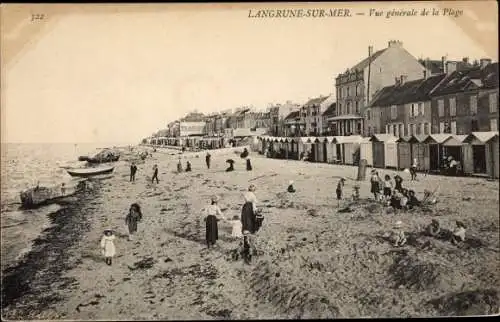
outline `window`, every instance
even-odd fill
[[[439,101],[438,99],[438,109],[439,117],[443,117],[444,115],[444,100],[440,99]],[[440,133],[442,133],[441,131]]]
[[[400,134],[397,136],[403,136],[404,134],[403,124],[399,124],[398,134]]]
[[[471,132],[474,132],[479,131],[478,121],[476,120],[472,120],[471,123]]]
[[[367,120],[371,120],[371,112],[369,109],[366,114]]]
[[[348,86],[346,87],[347,91],[347,97],[351,96],[350,95],[350,86]]]
[[[439,133],[446,133],[444,132],[445,128],[444,122],[440,122],[439,125]]]
[[[424,135],[428,135],[430,134],[429,129],[429,123],[424,123]]]
[[[396,136],[397,134],[396,135],[397,127],[395,124],[391,127],[393,127],[393,135]]]
[[[411,117],[415,117],[417,114],[417,104],[412,103],[410,107],[410,115]]]
[[[477,96],[475,95],[471,96],[470,95],[469,101],[470,99],[469,105],[470,103],[470,111],[472,115],[478,114],[477,113]]]
[[[451,133],[453,134],[457,134],[456,121],[452,121],[451,124]]]
[[[497,96],[496,93],[490,93],[489,96],[489,109],[490,113],[494,113],[497,112],[498,108]]]
[[[456,116],[456,99],[454,97],[449,99],[449,106],[450,116]]]
[[[351,102],[347,102],[347,109],[346,114],[350,114],[351,112]]]
[[[409,135],[415,135],[415,124],[410,124],[410,128]]]
[[[497,119],[496,118],[494,119],[490,119],[490,131],[498,131]]]
[[[419,122],[416,128],[416,133],[414,134],[419,135],[422,133],[422,126],[424,126],[420,123]]]
[[[356,87],[356,94],[359,96],[361,96],[362,92],[361,94],[361,86],[359,83]]]
[[[444,124],[444,129],[443,133],[447,133],[451,134],[451,127],[449,122],[445,121]]]
[[[390,125],[386,125],[386,129],[385,133],[389,134],[390,133],[389,126]]]
[[[394,105],[392,106],[391,107],[391,119],[393,120],[397,118],[397,107],[398,106]]]
[[[337,115],[342,115],[343,113],[342,109],[342,105],[340,102],[338,105]]]
[[[371,126],[368,126],[368,135],[371,136],[372,134],[372,130]]]
[[[355,103],[355,108],[356,114],[359,114],[359,103],[357,100]]]
[[[423,103],[418,103],[418,115],[422,115],[423,117],[424,113],[424,107]]]

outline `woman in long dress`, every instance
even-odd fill
[[[211,204],[207,207],[205,209],[206,216],[205,220],[206,224],[206,242],[208,247],[215,245],[218,238],[218,222],[220,219],[224,219],[222,212],[218,206],[218,198],[215,196],[211,198]]]
[[[247,192],[243,195],[245,202],[242,208],[241,220],[242,224],[242,232],[248,231],[249,233],[253,234],[260,228],[258,223],[256,219],[257,209],[257,199],[254,193],[256,189],[252,183],[249,187]]]

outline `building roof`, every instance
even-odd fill
[[[439,75],[431,76],[426,79],[422,78],[422,79],[406,82],[401,85],[393,85],[382,88],[376,95],[370,106],[387,106],[404,104],[412,102],[425,101],[430,100],[430,92],[445,78],[446,74],[441,74]]]
[[[347,114],[345,115],[340,115],[328,118],[330,119],[328,120],[339,120],[356,119],[361,119],[362,117],[358,115],[352,114]]]
[[[336,103],[331,103],[333,104],[329,105],[327,109],[323,112],[322,116],[334,116],[336,113]]]
[[[353,71],[361,71],[365,69],[368,65],[371,58],[371,62],[372,62],[376,59],[383,53],[388,49],[386,48],[373,53],[371,57],[367,57],[355,65],[350,69],[351,73]]]
[[[300,111],[294,111],[290,113],[285,117],[285,120],[292,120],[296,118],[299,118],[300,116]]]
[[[450,134],[446,134],[443,133],[439,134],[432,134],[428,136],[425,140],[426,143],[428,143],[432,141],[435,143],[441,144],[454,135]]]
[[[306,103],[303,105],[306,106],[318,105],[320,104],[327,99],[328,99],[329,96],[322,96],[320,97],[319,97],[311,99]]]
[[[499,133],[498,131],[488,131],[486,132],[473,132],[466,137],[463,141],[467,141],[468,142],[474,139],[476,139],[481,142],[484,143],[486,143],[500,134]]]
[[[450,74],[431,94],[433,96],[441,96],[474,89],[484,89],[497,88],[499,84],[498,76],[499,78],[498,62],[489,64],[484,67],[476,66],[462,70],[458,70]]]
[[[370,140],[373,141],[384,142],[388,142],[390,143],[395,142],[399,139],[397,137],[391,134],[373,134]]]
[[[349,136],[336,136],[335,135],[334,140],[336,144],[353,143],[361,143],[363,139],[361,136],[357,135],[353,135]]]

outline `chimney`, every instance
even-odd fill
[[[428,70],[424,69],[423,74],[423,78],[426,79],[427,79],[427,71]]]
[[[447,62],[446,63],[446,71],[447,75],[449,75],[455,71],[457,70],[457,63],[455,62],[449,61]]]
[[[368,55],[370,58],[373,54],[373,46],[369,46],[368,49]]]
[[[490,64],[491,64],[491,62],[492,60],[488,58],[481,58],[480,60],[480,64],[481,68],[483,68]]]
[[[401,41],[395,40],[391,40],[388,42],[388,46],[389,48],[392,47],[402,47],[403,43]]]
[[[443,73],[447,73],[446,68],[446,56],[442,56],[442,60],[441,58],[442,64],[442,69]]]
[[[465,63],[467,65],[469,65],[469,57],[465,57],[462,59],[463,63]]]

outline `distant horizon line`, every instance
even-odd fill
[[[111,144],[116,145],[133,145],[138,144],[143,140],[141,139],[134,143],[130,142],[90,142],[92,141],[84,142],[5,142],[7,141],[1,142],[2,146],[4,144],[70,144],[74,145],[85,144],[98,144],[107,145]]]

